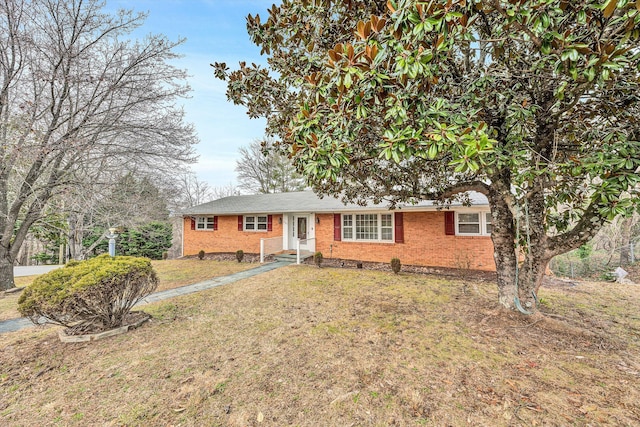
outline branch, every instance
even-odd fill
[[[585,211],[580,220],[572,229],[562,234],[548,238],[545,256],[549,259],[555,256],[579,247],[592,239],[606,222],[606,219],[601,216],[598,211],[598,205],[593,201]]]

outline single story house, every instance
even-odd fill
[[[219,199],[187,209],[183,213],[183,256],[196,254],[201,250],[210,253],[234,252],[241,249],[246,253],[276,253],[280,251],[299,250],[310,252],[321,251],[324,257],[377,262],[390,262],[391,258],[397,257],[406,265],[477,269],[495,271],[491,235],[492,220],[487,199],[480,193],[469,193],[472,203],[469,207],[454,203],[447,208],[438,207],[428,200],[415,205],[401,205],[393,211],[382,205],[347,205],[332,197],[320,198],[311,191],[284,193],[232,196]]]

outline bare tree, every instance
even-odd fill
[[[211,200],[216,200],[221,198],[240,195],[240,191],[236,186],[229,182],[228,184],[220,186],[215,186],[211,188],[211,192],[212,198]]]
[[[30,0],[0,0],[0,147],[0,290],[13,287],[13,262],[32,224],[40,218],[48,202],[86,181],[83,176],[89,170],[154,169],[171,170],[192,159],[192,144],[197,142],[192,126],[184,125],[182,112],[174,103],[188,92],[188,88],[184,83],[185,74],[167,62],[177,56],[172,51],[178,43],[170,42],[163,36],[149,35],[143,40],[127,40],[127,35],[144,21],[145,15],[124,10],[112,16],[101,11],[103,3],[96,0]]]
[[[213,188],[206,182],[200,181],[195,173],[191,170],[187,170],[178,175],[177,178],[165,183],[166,187],[170,189],[174,195],[171,205],[172,209],[176,211],[181,209],[198,205],[214,199]]]
[[[236,170],[240,184],[240,188],[250,193],[272,193],[298,191],[305,189],[305,179],[297,172],[287,156],[278,150],[275,143],[272,139],[256,140],[247,147],[243,147],[239,150],[241,158],[237,161]]]

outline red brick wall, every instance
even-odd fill
[[[237,215],[232,216],[218,216],[218,230],[191,230],[191,217],[184,218],[184,232],[183,255],[195,255],[201,250],[208,252],[234,252],[240,249],[247,253],[260,253],[260,239],[282,236],[282,225],[281,223],[282,215],[272,215],[272,232],[257,231],[253,232],[243,231],[238,231],[238,224]]]
[[[338,241],[333,241],[334,231],[333,214],[317,214],[320,221],[316,226],[316,250],[322,252],[325,258],[337,258],[388,263],[394,257],[398,257],[404,265],[416,265],[487,270],[495,271],[495,263],[493,257],[493,247],[490,237],[482,236],[457,236],[445,235],[444,226],[444,212],[403,212],[404,224],[404,243],[373,243]],[[191,221],[189,217],[184,219],[184,255],[195,255],[201,249],[207,252],[234,252],[240,248],[248,253],[259,253],[260,239],[282,236],[281,215],[273,215],[273,232],[242,232],[237,230],[237,216],[218,216],[218,230],[214,231],[191,230]]]
[[[403,212],[404,226],[404,243],[370,243],[333,240],[334,230],[333,214],[319,214],[320,223],[316,225],[316,250],[322,252],[325,259],[330,257],[366,261],[383,262],[388,263],[394,257],[400,258],[402,264],[459,268],[466,268],[495,271],[495,263],[493,257],[493,245],[490,237],[482,236],[459,236],[445,235],[444,218],[444,212]]]

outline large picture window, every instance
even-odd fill
[[[490,235],[492,231],[492,217],[490,212],[457,212],[456,219],[456,235]]]
[[[393,215],[391,214],[367,213],[369,214],[342,214],[342,239],[347,241],[351,240],[360,241],[393,241]]]
[[[244,231],[268,231],[268,215],[252,215],[250,216],[244,216]]]
[[[214,218],[212,217],[196,217],[196,230],[214,230]]]

